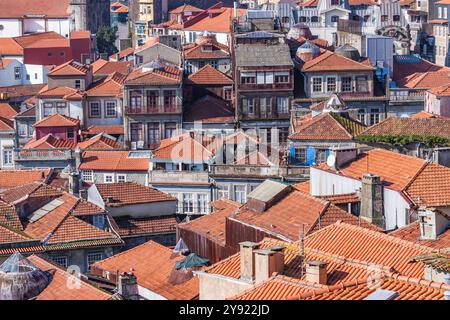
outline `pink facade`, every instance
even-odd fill
[[[62,127],[37,127],[35,131],[36,131],[36,138],[37,140],[42,138],[49,134],[51,134],[55,137],[60,139],[72,141],[76,143],[79,142],[78,132],[80,128],[78,127],[80,126],[67,127],[69,126],[66,126]]]

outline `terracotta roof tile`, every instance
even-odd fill
[[[114,2],[114,3],[110,5],[110,8],[111,12],[116,13],[127,13],[129,12],[129,8],[125,4],[118,2]]]
[[[19,217],[19,214],[14,206],[2,200],[0,200],[0,224],[4,227],[19,231],[23,230],[23,227]]]
[[[86,133],[92,135],[96,135],[101,133],[105,133],[111,135],[122,135],[124,134],[124,130],[123,125],[93,125],[89,127],[88,127],[86,131]]]
[[[233,8],[226,8],[224,7],[219,9],[207,9],[207,12],[213,13],[213,16],[211,18],[207,13],[204,18],[189,24],[189,26],[185,26],[184,29],[189,30],[214,32],[231,33],[231,21],[233,17]],[[238,9],[238,17],[243,15],[248,11],[245,9]]]
[[[103,270],[115,274],[117,271],[122,272],[127,272],[132,268],[139,285],[170,300],[177,300],[181,299],[186,300],[194,299],[198,297],[199,289],[198,277],[193,277],[183,283],[177,284],[170,283],[169,278],[171,273],[174,268],[177,261],[182,260],[185,256],[174,256],[172,250],[152,241],[150,241],[143,244],[96,263],[91,266],[94,274],[102,275]]]
[[[416,73],[410,75],[405,78],[404,86],[408,88],[421,89],[430,89],[435,88],[437,84],[443,85],[450,84],[450,70],[444,70]]]
[[[14,170],[0,170],[0,189],[7,189],[27,184],[34,182],[42,182],[47,179],[47,178],[51,173],[53,169],[47,168],[49,169],[36,169]]]
[[[3,117],[0,117],[0,132],[13,132],[14,130],[14,122],[11,120],[7,119]]]
[[[17,116],[17,112],[10,104],[6,103],[0,103],[0,117],[7,118],[5,119],[11,120],[16,114]]]
[[[197,59],[230,59],[230,53],[228,47],[218,42],[214,39],[206,39],[198,43],[188,44],[184,46],[183,51],[184,56],[186,60]],[[212,49],[204,50],[205,45]]]
[[[122,75],[126,75],[131,71],[132,63],[131,61],[107,61],[102,59],[98,59],[100,60],[97,60],[92,64],[93,70],[94,75],[108,75],[112,74],[116,72],[122,74]]]
[[[54,264],[49,262],[43,258],[36,255],[32,255],[27,258],[35,265],[44,271],[50,272],[52,276],[50,284],[36,297],[36,300],[105,300],[110,299],[111,295],[91,285],[84,281],[80,280],[80,286],[72,288],[68,291],[67,285],[71,280],[72,275]]]
[[[47,18],[64,18],[69,17],[69,10],[70,0],[34,0],[33,4],[31,7],[28,0],[6,0],[2,2],[2,10],[0,14],[0,18],[21,18],[27,15],[43,15]]]
[[[123,183],[96,184],[95,186],[105,202],[108,198],[112,198],[112,202],[105,204],[108,206],[115,207],[127,205],[147,203],[169,201],[176,201],[175,198],[165,193],[154,188],[131,182],[121,182]]]
[[[104,134],[100,134],[96,136],[79,143],[78,143],[77,147],[78,147],[83,150],[92,149],[90,150],[109,149],[121,149],[122,145],[115,140],[111,139],[106,136],[102,135]]]
[[[154,150],[152,159],[170,159],[174,161],[178,160],[195,161],[202,161],[200,162],[208,161],[211,156],[213,155],[212,152],[207,149],[199,142],[191,137],[189,133],[177,136],[161,141],[161,145],[158,149]]]
[[[409,78],[414,74],[418,74],[428,72],[434,72],[439,71],[450,72],[450,68],[439,66],[428,61],[424,59],[416,57],[411,58],[410,56],[405,56],[402,60],[400,56],[398,59],[394,59],[394,66],[393,79],[398,87],[404,87]]]
[[[174,215],[168,215],[166,216],[159,216],[142,218],[120,217],[115,217],[114,219],[118,227],[118,232],[121,237],[141,235],[145,235],[164,234],[170,233],[175,234],[178,221],[177,217]]]
[[[79,168],[81,170],[102,170],[125,171],[143,171],[147,172],[149,169],[149,158],[128,158],[129,151],[87,151],[82,154],[82,162]]]
[[[235,112],[233,108],[229,103],[222,99],[217,98],[209,95],[206,95],[195,101],[191,104],[185,108],[184,115],[184,122],[191,122],[202,121],[202,123],[230,123],[234,122]]]
[[[84,93],[80,92],[80,91],[73,88],[67,87],[57,87],[50,89],[49,90],[47,85],[37,94],[37,97],[42,99],[55,98],[60,98],[66,100],[82,100],[84,96]]]
[[[350,59],[334,53],[330,51],[325,50],[322,54],[315,58],[305,63],[302,67],[302,72],[307,72],[330,71],[372,71],[375,69],[373,67],[367,64],[360,62],[355,61]]]
[[[23,56],[23,47],[17,43],[14,39],[15,38],[0,38],[0,54],[4,56]]]
[[[84,65],[73,60],[71,60],[67,62],[55,67],[51,72],[49,72],[48,76],[68,76],[79,75],[83,76],[87,74],[92,67]]]
[[[41,127],[66,127],[66,126],[70,127],[77,126],[80,124],[80,120],[72,118],[57,113],[42,119],[34,124],[34,127],[38,128]]]
[[[179,14],[185,12],[192,12],[194,13],[203,11],[203,9],[201,9],[192,5],[188,4],[184,4],[170,11],[171,14]]]
[[[450,229],[448,229],[438,236],[436,240],[427,240],[421,239],[420,225],[418,221],[409,224],[390,233],[390,235],[422,245],[428,246],[432,248],[439,249],[445,249],[450,248]]]
[[[128,75],[125,81],[125,85],[131,84],[133,85],[137,84],[150,85],[177,85],[181,83],[182,79],[182,74],[180,70],[169,66],[165,66],[164,70],[160,70],[146,71],[142,68],[135,70]]]
[[[13,229],[3,225],[0,222],[0,243],[3,244],[28,241],[30,240],[30,238],[21,232],[17,231]]]
[[[432,118],[447,118],[436,114],[435,114],[424,111],[422,111],[417,113],[416,113],[410,116],[411,119],[415,119]],[[450,92],[449,93],[450,95]]]
[[[20,152],[21,156],[25,157],[30,154],[28,150],[33,149],[74,149],[77,145],[74,141],[70,140],[66,140],[55,137],[51,134],[49,134],[37,140],[36,139],[32,139],[25,144]],[[55,155],[61,154],[64,152],[61,150],[56,150],[51,152]],[[44,156],[44,152],[40,155]]]
[[[233,80],[226,75],[216,69],[208,64],[196,72],[188,76],[188,83],[192,84],[201,85],[212,85],[210,84],[219,85],[231,85],[234,83]]]
[[[123,84],[127,76],[117,72],[114,72],[107,77],[93,84],[86,92],[86,96],[91,97],[122,97],[123,93]]]

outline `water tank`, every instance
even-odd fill
[[[47,272],[43,271],[37,267],[19,253],[17,252],[10,256],[0,267],[0,300],[27,300],[38,296],[47,286],[51,281],[51,275]]]
[[[298,62],[300,62],[304,63],[313,59],[320,55],[320,48],[316,45],[309,41],[307,41],[299,47],[298,48],[296,52],[296,58]]]
[[[302,23],[300,23],[293,26],[292,26],[287,34],[287,39],[298,40],[302,38],[308,39],[309,40],[313,38],[313,36],[308,26]]]
[[[335,53],[350,59],[355,61],[359,61],[361,58],[358,50],[352,46],[347,44],[346,44],[339,47],[335,50]]]

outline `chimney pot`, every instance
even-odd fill
[[[255,283],[259,283],[266,280],[271,277],[273,273],[281,274],[284,269],[284,254],[279,251],[274,251],[270,249],[261,249],[255,251]]]
[[[327,271],[326,269],[327,263],[320,261],[306,261],[306,281],[309,282],[324,285],[328,284],[327,283]]]
[[[118,282],[118,293],[128,300],[139,300],[139,296],[138,289],[137,279],[132,272],[124,272],[120,274]]]

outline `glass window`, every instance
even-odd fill
[[[336,78],[334,77],[327,77],[327,92],[335,92],[336,90]]]
[[[232,99],[232,88],[224,88],[224,100],[231,101]]]
[[[193,194],[185,193],[183,195],[183,212],[186,213],[192,213],[194,212],[193,203]]]
[[[104,177],[104,183],[114,183],[114,178],[113,174],[105,174]]]
[[[260,114],[263,115],[270,114],[271,110],[271,101],[270,97],[262,97],[264,98],[259,98],[259,102]]]
[[[198,194],[197,196],[198,208],[198,212],[201,213],[208,213],[208,205],[207,194]]]
[[[83,170],[82,173],[82,180],[86,182],[93,182],[93,171],[91,170]]]
[[[142,105],[142,92],[139,90],[132,90],[130,93],[130,109],[136,111],[141,109]]]
[[[367,92],[368,90],[368,83],[367,76],[357,76],[356,79],[356,88],[357,92]]]
[[[99,261],[103,260],[103,254],[101,252],[98,252],[94,253],[89,253],[87,256],[87,260],[88,268],[90,271],[90,266],[96,262]]]
[[[164,93],[164,104],[165,108],[175,108],[176,104],[176,91],[174,90],[165,90]]]
[[[394,15],[393,17],[393,21],[397,22],[400,21],[400,15]]]
[[[300,162],[302,163],[306,162],[306,149],[304,148],[295,148],[295,159]]]
[[[320,22],[319,21],[319,17],[317,16],[312,16],[311,18],[311,22],[314,23]]]
[[[371,109],[370,118],[370,123],[368,124],[372,125],[378,123],[380,119],[379,109]]]
[[[53,103],[44,103],[44,117],[45,117],[49,116],[53,114]]]
[[[131,134],[131,141],[133,142],[142,141],[142,123],[132,123],[130,124]]]
[[[111,118],[115,118],[117,117],[116,102],[114,101],[106,101],[105,104],[105,117]]]
[[[382,15],[381,18],[382,23],[383,22],[387,22],[388,20],[388,15]]]
[[[74,129],[72,128],[68,128],[67,131],[67,139],[73,139],[74,137]]]
[[[148,142],[151,146],[153,145],[155,146],[159,144],[160,140],[160,134],[159,123],[148,123]]]
[[[93,225],[97,227],[98,228],[103,230],[105,227],[105,216],[103,215],[95,215],[91,218],[93,218]]]
[[[247,110],[248,114],[253,114],[254,112],[254,99],[252,98],[246,99],[247,101]]]
[[[358,112],[358,119],[361,123],[365,124],[365,110],[363,109],[359,109]]]
[[[15,80],[20,80],[21,78],[21,68],[19,67],[14,67],[14,74]]]
[[[277,113],[282,114],[290,113],[289,112],[289,98],[287,97],[277,97],[276,101],[277,103]]]
[[[337,23],[339,20],[339,16],[332,16],[331,19],[332,24],[333,23]]]
[[[312,80],[312,91],[315,92],[322,92],[322,78],[320,77],[313,77]]]
[[[352,90],[352,78],[350,77],[342,77],[341,80],[341,91],[344,92],[351,92]]]
[[[331,0],[331,5],[335,5],[336,6],[340,5],[340,0]]]
[[[176,131],[176,123],[172,122],[168,122],[164,124],[165,130],[165,139],[170,138],[174,136]]]
[[[33,136],[34,132],[34,130],[33,123],[28,123],[28,135],[29,137]]]
[[[117,177],[117,182],[120,183],[126,182],[126,176],[127,178],[126,174],[118,174]]]
[[[26,123],[18,123],[18,132],[19,136],[23,137],[27,136],[27,132],[28,126]]]
[[[325,162],[327,159],[327,150],[325,149],[316,149],[315,160],[316,164],[319,164]]]
[[[255,84],[256,82],[256,73],[252,72],[242,72],[241,75],[241,84]]]
[[[6,149],[6,147],[3,151],[3,165],[6,166],[12,166],[13,164],[13,150],[11,149]]]
[[[147,105],[149,109],[157,109],[158,107],[159,94],[158,91],[152,90],[154,91],[147,91]]]
[[[229,194],[229,190],[228,185],[218,185],[218,199],[230,199]]]
[[[66,102],[57,102],[56,105],[56,110],[57,108],[56,112],[59,114],[66,115],[66,106],[67,106]]]
[[[51,257],[52,262],[53,262],[59,265],[64,268],[67,268],[68,266],[68,260],[66,256],[59,256],[55,257]]]
[[[81,80],[75,80],[75,89],[80,89],[81,87]]]
[[[92,102],[90,103],[89,104],[89,117],[94,118],[96,118],[101,117],[101,113],[100,104],[99,102]]]
[[[182,207],[178,200],[178,193],[169,193],[169,195],[170,195],[176,199],[177,199],[177,202],[176,213],[180,213],[182,208]]]
[[[234,195],[235,201],[241,203],[245,203],[246,201],[246,196],[245,185],[235,185],[234,188]]]

